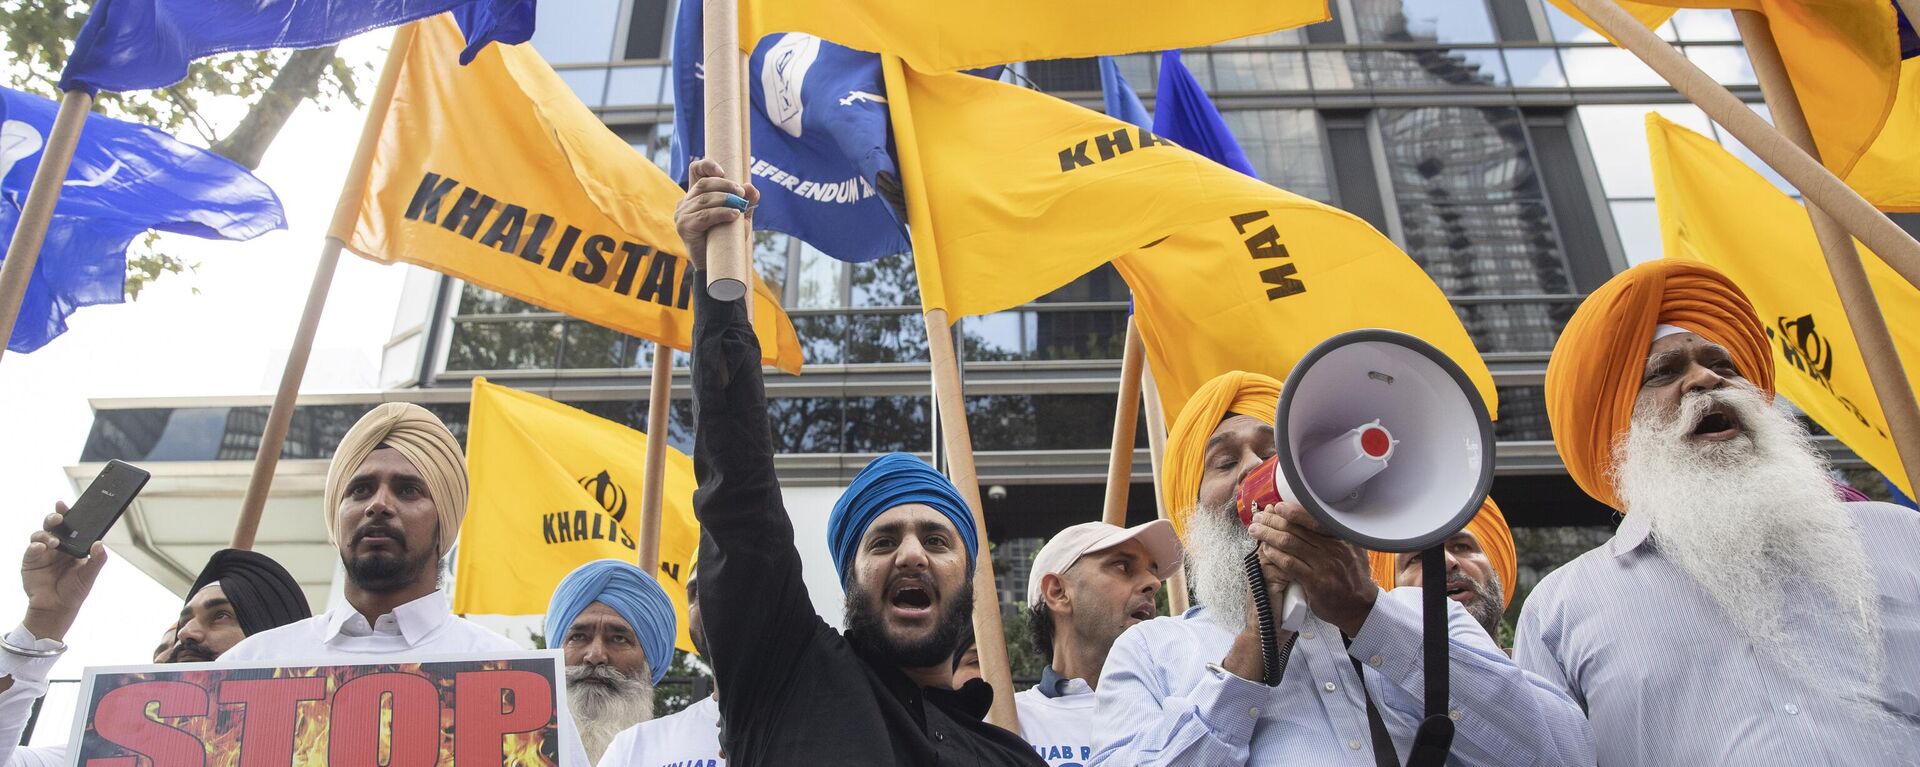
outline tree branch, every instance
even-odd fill
[[[266,89],[234,130],[212,145],[212,150],[250,170],[257,168],[268,147],[290,118],[301,101],[318,96],[320,79],[335,59],[336,46],[294,51]]]

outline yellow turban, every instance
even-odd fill
[[[1517,578],[1517,559],[1511,532],[1498,505],[1489,497],[1484,500],[1480,510],[1464,529],[1474,534],[1481,548],[1500,579],[1504,598],[1503,608],[1511,603]],[[1392,590],[1397,586],[1396,554],[1369,551],[1369,560],[1373,578],[1383,589]]]
[[[1194,392],[1170,427],[1162,467],[1162,499],[1176,533],[1183,539],[1187,517],[1196,505],[1204,467],[1204,454],[1207,443],[1220,422],[1230,414],[1249,416],[1269,425],[1274,424],[1282,382],[1265,375],[1240,371],[1231,371],[1209,380]]]
[[[1628,429],[1657,324],[1676,326],[1726,348],[1744,379],[1771,396],[1774,390],[1773,358],[1764,329],[1744,293],[1719,271],[1701,262],[1664,259],[1644,263],[1620,273],[1584,300],[1560,336],[1546,370],[1545,399],[1555,445],[1572,478],[1589,495],[1615,509],[1625,511],[1614,492],[1611,472],[1614,441]]]
[[[419,472],[426,484],[439,518],[438,554],[444,556],[457,536],[467,505],[468,483],[463,452],[459,442],[438,417],[416,404],[395,402],[380,405],[361,418],[343,438],[332,459],[327,476],[324,511],[329,539],[337,546],[336,516],[347,485],[369,454],[379,447],[392,447]]]

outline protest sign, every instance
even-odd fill
[[[563,668],[557,651],[504,656],[448,657],[424,661],[347,664],[338,661],[284,665],[195,663],[87,669],[81,688],[82,716],[77,719],[71,743],[74,767],[180,767],[298,767],[308,765],[385,765],[389,767],[432,767],[459,764],[493,764],[523,767],[586,767],[562,763],[559,726],[565,701]]]

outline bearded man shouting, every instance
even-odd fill
[[[1583,302],[1561,336],[1546,372],[1547,406],[1558,451],[1582,490],[1626,515],[1614,538],[1544,578],[1524,606],[1517,631],[1516,658],[1523,667],[1559,683],[1589,711],[1601,764],[1913,764],[1920,728],[1920,515],[1890,504],[1841,502],[1830,480],[1826,461],[1797,420],[1772,406],[1774,367],[1767,334],[1744,294],[1721,273],[1698,262],[1661,260],[1622,272]]]

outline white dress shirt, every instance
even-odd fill
[[[1515,660],[1565,688],[1589,713],[1602,765],[1865,765],[1914,764],[1920,745],[1920,513],[1886,503],[1845,503],[1858,524],[1878,586],[1887,660],[1883,706],[1903,721],[1891,746],[1838,709],[1832,690],[1806,685],[1767,658],[1733,628],[1722,609],[1696,583],[1661,554],[1646,517],[1627,514],[1612,539],[1546,576],[1528,597],[1516,633]],[[1834,643],[1833,658],[1846,652],[1820,623],[1794,611],[1794,605],[1832,599],[1829,595],[1796,593],[1796,583],[1757,585],[1784,588],[1794,633]]]
[[[445,592],[439,590],[399,606],[369,624],[365,617],[344,600],[323,614],[246,637],[218,659],[220,663],[273,661],[278,662],[338,660],[349,663],[367,663],[389,655],[401,660],[448,655],[521,652],[526,648],[476,623],[452,615]],[[589,767],[589,761],[563,699],[560,723],[563,765]]]
[[[1082,767],[1091,762],[1095,735],[1100,726],[1095,707],[1096,697],[1093,688],[1081,678],[1063,679],[1054,675],[1049,666],[1039,685],[1017,693],[1014,697],[1022,736],[1034,747],[1036,754],[1046,761],[1050,767]],[[1044,685],[1053,685],[1056,695],[1049,697],[1043,689]]]
[[[1407,758],[1424,706],[1420,588],[1379,592],[1374,607],[1350,647],[1344,647],[1340,630],[1310,615],[1289,658],[1280,687],[1271,687],[1227,673],[1218,666],[1235,638],[1196,607],[1179,617],[1162,617],[1132,626],[1118,639],[1106,661],[1096,695],[1101,724],[1094,766],[1187,765],[1202,767],[1279,763],[1376,767],[1365,702],[1352,659],[1364,665],[1364,679],[1402,762]],[[1457,726],[1448,765],[1592,765],[1594,754],[1590,728],[1576,703],[1552,683],[1522,670],[1496,647],[1483,628],[1456,603],[1448,599],[1451,714]]]
[[[720,715],[715,697],[709,696],[673,714],[637,724],[617,734],[600,760],[598,767],[726,767],[726,760],[719,755]]]
[[[31,714],[33,703],[47,693],[49,674],[60,657],[30,658],[0,650],[0,677],[10,677],[14,683],[0,695],[0,763],[8,767],[63,767],[68,763],[66,745],[31,747],[19,745]],[[34,650],[60,650],[60,643],[35,637],[21,624],[6,635],[6,641],[18,647]]]
[[[220,662],[339,659],[354,663],[367,662],[350,656],[406,654],[411,657],[492,652],[512,652],[526,649],[503,636],[470,621],[452,615],[444,591],[437,591],[399,606],[369,624],[364,615],[344,601],[325,613],[247,637],[219,657]]]

